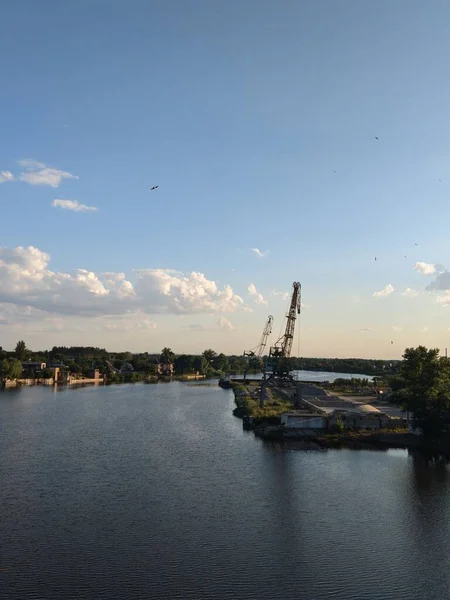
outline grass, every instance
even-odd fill
[[[235,399],[236,407],[232,413],[236,416],[242,418],[246,416],[253,417],[255,424],[264,421],[269,421],[274,424],[280,422],[280,415],[285,412],[293,409],[292,403],[287,400],[272,389],[269,390],[269,397],[265,402],[264,406],[260,408],[259,401],[259,396],[256,391],[260,384],[251,382],[246,387],[242,384],[232,384],[235,395]]]

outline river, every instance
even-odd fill
[[[443,600],[450,589],[450,478],[446,467],[430,465],[401,451],[336,451],[305,452],[266,443],[243,431],[241,421],[232,416],[233,392],[220,389],[216,383],[176,383],[54,389],[39,387],[5,391],[0,394],[0,599],[44,599],[143,599],[374,600]]]

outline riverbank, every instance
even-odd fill
[[[390,419],[388,424],[371,429],[359,428],[356,425],[354,429],[342,428],[342,421],[338,420],[340,427],[332,424],[333,419],[323,418],[329,424],[322,429],[314,429],[305,424],[299,428],[282,425],[282,414],[293,410],[295,404],[304,404],[295,385],[287,389],[267,388],[264,393],[265,399],[263,407],[259,406],[260,382],[250,381],[245,384],[235,382],[231,386],[234,392],[236,408],[232,411],[234,415],[243,420],[243,428],[253,430],[256,437],[270,441],[295,442],[297,448],[306,450],[317,449],[338,449],[342,448],[355,449],[402,449],[413,450],[432,456],[442,456],[450,459],[450,438],[444,437],[429,438],[411,433],[409,429],[403,426],[404,420]],[[308,416],[303,409],[290,414],[298,414],[302,413],[302,417]]]
[[[410,433],[407,429],[374,431],[368,430],[323,433],[313,432],[305,436],[304,432],[298,432],[294,429],[289,430],[281,426],[273,427],[258,428],[254,429],[255,436],[269,441],[292,442],[300,443],[303,449],[307,450],[318,449],[353,449],[357,450],[370,449],[386,450],[391,449],[405,449],[419,452],[425,455],[445,457],[450,460],[450,438],[428,438]]]

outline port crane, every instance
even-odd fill
[[[286,325],[284,334],[277,340],[274,346],[270,347],[269,356],[264,375],[269,374],[269,379],[280,378],[289,378],[289,370],[287,361],[290,357],[293,343],[295,327],[295,323],[297,316],[301,311],[301,284],[294,281],[292,294],[289,309],[286,315]]]
[[[248,351],[244,351],[243,355],[245,360],[244,375],[244,379],[245,381],[248,363],[246,359],[255,357],[260,360],[262,357],[267,344],[268,338],[272,331],[272,327],[274,319],[272,315],[269,315],[266,321],[260,341],[258,345],[252,349]]]
[[[265,324],[261,338],[259,344],[254,348],[248,351],[244,351],[244,356],[249,357],[256,357],[260,358],[263,356],[264,350],[267,344],[268,337],[272,333],[273,317],[272,315],[269,315]]]

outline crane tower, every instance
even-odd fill
[[[289,371],[286,360],[290,358],[294,336],[296,318],[301,311],[301,284],[294,281],[292,294],[289,309],[286,315],[286,325],[284,333],[270,349],[268,363],[266,367],[266,372],[271,372],[270,378],[277,377],[289,377]]]

